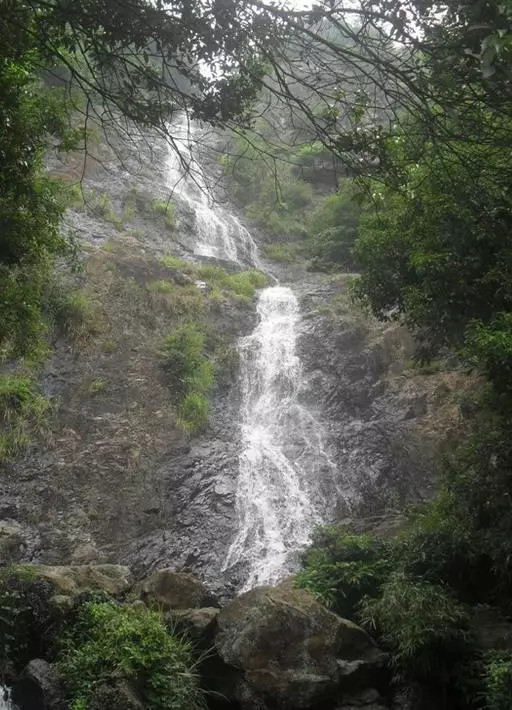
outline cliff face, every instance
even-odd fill
[[[164,177],[164,151],[156,148],[140,162],[127,154],[123,168],[106,153],[106,170],[96,161],[88,162],[83,185],[86,202],[68,210],[67,225],[79,237],[82,271],[73,275],[63,265],[58,274],[59,287],[79,289],[81,304],[66,301],[67,312],[52,343],[53,352],[42,373],[42,388],[56,406],[49,436],[35,439],[24,454],[7,465],[0,478],[0,562],[19,560],[53,563],[129,562],[140,573],[164,566],[197,571],[214,586],[221,584],[220,569],[236,530],[235,498],[240,432],[236,340],[255,326],[255,304],[205,289],[179,260],[161,262],[165,252],[193,261],[194,216],[189,206],[174,197],[176,213],[171,220],[160,204],[169,196]],[[321,474],[318,485],[331,500],[325,519],[395,516],[408,502],[428,495],[432,485],[432,455],[457,425],[457,396],[467,383],[458,372],[422,374],[411,368],[412,339],[401,327],[378,325],[350,304],[347,275],[334,278],[286,268],[279,277],[298,293],[302,313],[298,346],[306,381],[300,398],[326,427],[328,452],[339,473],[334,484]],[[195,319],[205,324],[209,346],[215,353],[218,372],[207,430],[192,437],[177,425],[176,402],[158,353],[162,339],[180,325]],[[79,161],[67,160],[65,164],[54,161],[52,170],[66,180],[78,178]]]

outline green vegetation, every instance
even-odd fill
[[[161,615],[157,612],[135,606],[119,605],[114,602],[89,602],[82,605],[76,622],[65,639],[65,646],[59,665],[59,669],[73,710],[86,708],[96,689],[103,685],[110,685],[115,681],[126,681],[140,692],[145,707],[151,710],[196,710],[203,706],[190,645],[183,639],[168,633]]]
[[[486,657],[485,662],[485,706],[486,710],[508,710],[512,705],[512,654],[509,652],[493,652]]]
[[[92,300],[91,295],[84,290],[70,291],[65,290],[56,293],[52,305],[53,315],[57,328],[77,343],[85,340],[101,332],[103,325],[103,315],[99,304]]]
[[[176,223],[175,210],[174,205],[170,201],[156,200],[152,200],[150,208],[150,213],[157,218],[162,218],[166,227],[171,230],[175,227]]]
[[[212,265],[201,265],[196,272],[198,278],[204,280],[208,285],[212,287],[247,300],[253,299],[256,289],[265,287],[268,283],[268,278],[260,271],[255,269],[239,272],[229,273],[219,267]]]
[[[164,368],[169,378],[171,387],[178,400],[178,422],[183,429],[191,433],[196,433],[206,426],[208,419],[208,395],[214,380],[214,369],[212,364],[205,354],[205,333],[197,323],[187,323],[173,331],[162,343],[161,352]]]
[[[276,242],[274,243],[267,243],[263,245],[262,250],[266,258],[275,261],[283,263],[290,264],[297,262],[300,258],[300,254],[304,251],[304,247],[303,243],[291,242],[282,243]]]
[[[30,434],[41,430],[47,422],[50,403],[38,390],[32,379],[12,374],[0,374],[0,463],[6,459],[20,452],[29,442]]]
[[[304,557],[305,567],[296,577],[297,584],[312,591],[322,602],[344,617],[353,618],[360,600],[367,594],[375,594],[389,570],[385,543],[377,540],[368,535],[355,535],[342,528],[333,525],[316,530],[311,547]]]

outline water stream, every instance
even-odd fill
[[[300,313],[297,299],[290,287],[274,286],[261,291],[258,305],[259,324],[252,334],[240,340],[239,348],[241,359],[242,442],[236,499],[238,532],[230,548],[224,568],[242,567],[242,590],[249,589],[259,584],[271,584],[278,581],[295,567],[297,553],[308,543],[313,526],[321,520],[319,477],[320,469],[333,467],[325,448],[322,426],[300,402],[303,379],[302,365],[296,351]]]
[[[250,233],[237,218],[220,205],[212,202],[210,189],[203,166],[196,155],[200,145],[200,129],[198,125],[190,121],[184,112],[173,121],[171,130],[174,146],[168,151],[167,174],[167,183],[175,195],[179,196],[195,215],[197,240],[194,247],[194,253],[199,256],[220,258],[242,265],[259,266],[259,260],[256,245]]]
[[[308,543],[313,526],[321,520],[327,506],[320,493],[322,477],[327,473],[333,480],[337,469],[328,455],[323,427],[310,410],[300,402],[305,378],[296,348],[301,316],[297,297],[289,287],[273,286],[260,291],[257,308],[259,322],[253,333],[239,340],[241,403],[241,445],[236,491],[237,530],[222,571],[234,572],[243,590],[262,584],[275,583],[296,567],[297,552]],[[168,182],[196,215],[197,236],[196,255],[221,257],[237,264],[260,265],[256,245],[245,227],[223,208],[210,204],[204,171],[194,154],[194,141],[197,129],[183,116],[172,126],[177,149],[170,152],[168,167]]]

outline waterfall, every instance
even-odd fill
[[[181,113],[168,129],[172,137],[172,145],[169,150],[168,155],[166,180],[169,187],[188,207],[195,214],[197,239],[194,248],[194,253],[199,256],[220,258],[239,264],[258,266],[259,262],[256,245],[249,232],[238,219],[221,206],[212,203],[207,179],[203,168],[196,156],[200,139],[200,127],[195,123],[190,121],[185,113]]]
[[[298,301],[292,290],[282,286],[272,286],[260,292],[257,309],[259,322],[253,333],[239,340],[241,396],[241,442],[236,492],[237,531],[228,552],[223,571],[235,572],[244,590],[259,584],[275,583],[296,567],[293,557],[308,544],[313,526],[322,520],[328,507],[320,492],[326,476],[335,481],[336,466],[328,456],[323,427],[310,410],[300,403],[304,383],[301,363],[296,351],[300,317]],[[195,154],[200,138],[198,125],[190,122],[184,113],[170,126],[174,144],[168,159],[168,185],[196,216],[196,241],[194,251],[198,256],[222,258],[238,264],[260,265],[257,248],[249,232],[236,217],[220,206],[211,204],[205,172]]]
[[[259,584],[275,583],[294,567],[290,557],[308,543],[313,526],[320,521],[320,512],[313,502],[318,499],[319,482],[316,478],[323,466],[331,469],[333,465],[325,451],[322,427],[299,401],[303,381],[301,363],[296,353],[296,345],[300,315],[297,299],[291,289],[279,285],[261,291],[258,306],[259,323],[253,333],[240,341],[241,368],[242,441],[236,497],[238,532],[230,548],[224,568],[242,567],[243,573],[243,590]]]

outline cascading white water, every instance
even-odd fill
[[[275,583],[290,570],[289,553],[297,552],[308,543],[311,531],[320,516],[313,502],[317,497],[318,483],[315,476],[321,468],[333,466],[324,448],[322,427],[300,403],[299,398],[302,381],[302,369],[296,350],[300,314],[297,299],[291,289],[275,285],[262,291],[258,304],[259,324],[253,333],[240,341],[242,418],[242,448],[237,486],[236,500],[239,528],[228,554],[224,570],[242,565],[244,578],[242,590],[248,589],[258,584]]]
[[[4,686],[0,684],[0,710],[15,710],[15,707],[12,702],[10,697],[10,693],[9,689]]]
[[[327,474],[334,478],[336,467],[327,454],[323,429],[310,410],[299,403],[303,381],[301,363],[296,351],[300,314],[297,298],[289,287],[275,286],[262,290],[258,303],[259,323],[253,333],[239,341],[241,365],[241,430],[242,436],[236,496],[238,529],[224,565],[224,571],[236,569],[236,576],[243,579],[242,589],[276,582],[294,568],[291,557],[308,543],[313,526],[320,521],[327,506],[320,492],[320,482]],[[168,185],[188,206],[195,215],[197,238],[194,251],[199,256],[223,258],[238,264],[260,265],[257,248],[249,232],[235,217],[219,206],[211,204],[204,170],[194,153],[199,128],[182,113],[170,126],[175,146],[168,154]]]
[[[167,168],[167,184],[189,207],[195,213],[197,240],[193,252],[199,256],[214,257],[228,260],[238,264],[259,265],[256,245],[249,232],[236,217],[220,206],[212,204],[204,170],[194,153],[197,149],[199,127],[188,119],[187,115],[183,113],[171,124],[169,132],[173,139],[173,146],[169,149]]]

